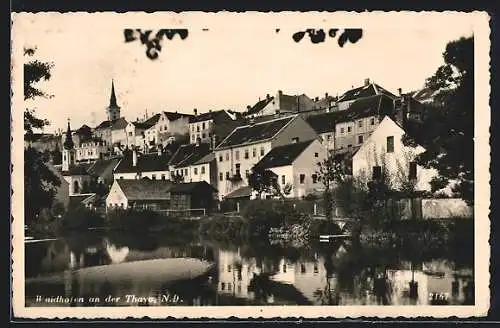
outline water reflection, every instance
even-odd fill
[[[211,241],[191,241],[167,239],[161,236],[128,236],[121,234],[94,234],[71,236],[58,240],[26,244],[26,306],[82,306],[225,305],[288,304],[311,305],[443,305],[474,304],[474,284],[472,264],[457,266],[454,261],[443,257],[414,261],[400,258],[390,250],[377,250],[377,254],[343,241],[333,244],[315,245],[302,249],[286,248],[268,245],[238,245],[222,244]]]

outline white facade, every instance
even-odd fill
[[[119,129],[111,129],[111,138],[112,144],[120,143],[120,144],[124,146],[127,145],[127,134],[124,127]]]
[[[113,184],[111,187],[108,195],[106,199],[106,208],[116,207],[127,208],[128,206],[128,200],[119,185],[115,180]]]
[[[322,162],[327,156],[327,150],[323,144],[319,140],[315,140],[289,165],[270,168],[271,171],[278,175],[278,180],[281,190],[288,184],[292,186],[290,194],[284,196],[290,198],[300,198],[323,188],[323,185],[319,178],[319,167],[318,163]]]
[[[272,142],[268,140],[267,141],[221,150],[215,150],[215,157],[217,164],[217,170],[218,174],[217,181],[217,187],[220,197],[222,197],[239,188],[248,185],[247,174],[250,174],[252,168],[256,164],[272,149]],[[240,173],[242,180],[240,181],[231,181],[231,177],[237,174],[238,171]]]
[[[76,153],[76,162],[85,161],[93,161],[97,160],[101,158],[108,153],[108,147],[103,140],[91,140],[93,141],[82,142],[80,146],[75,149]]]
[[[85,184],[89,184],[91,182],[92,178],[91,176],[87,175],[71,175],[69,176],[64,176],[64,180],[68,183],[69,189],[69,196],[71,196],[78,195],[82,193],[82,188],[83,188]]]
[[[130,148],[134,146],[140,147],[143,146],[144,142],[144,130],[142,129],[137,128],[133,123],[129,122],[125,128],[125,132],[127,137],[127,141],[126,145]]]
[[[169,137],[179,134],[181,135],[189,133],[189,116],[184,116],[172,121],[169,120],[165,112],[161,112],[157,123],[145,131],[145,139],[148,144],[153,141],[157,144],[162,144],[168,141]]]
[[[399,189],[404,181],[408,181],[409,169],[410,164],[418,154],[426,150],[420,146],[414,147],[404,146],[400,138],[406,133],[401,127],[388,117],[386,116],[374,131],[371,136],[360,148],[353,157],[352,163],[353,169],[353,176],[361,179],[366,182],[371,179],[374,166],[385,166],[390,176],[390,180],[393,188]],[[430,182],[433,177],[437,175],[437,171],[433,169],[426,169],[417,165],[417,175],[416,190],[424,191],[425,190],[430,191]]]
[[[190,143],[194,143],[193,144],[197,142],[198,138],[202,141],[204,141],[210,138],[210,132],[212,131],[213,125],[214,124],[213,119],[209,119],[207,120],[191,123],[189,123]]]

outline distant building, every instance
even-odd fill
[[[106,205],[107,209],[118,208],[127,208],[181,211],[193,209],[203,209],[207,212],[211,211],[215,206],[217,197],[217,190],[205,182],[183,183],[174,184],[174,183],[167,181],[146,179],[134,180],[119,179],[114,181],[110,191],[106,199]]]
[[[110,121],[114,121],[120,118],[120,106],[118,106],[116,97],[115,93],[114,82],[112,79],[112,85],[111,89],[110,102],[109,106],[107,108],[107,120]]]
[[[319,169],[319,163],[326,159],[328,155],[325,146],[317,139],[294,143],[273,148],[255,165],[255,169],[266,170],[271,170],[276,176],[278,184],[283,192],[288,184],[291,188],[290,194],[283,196],[293,198],[300,198],[321,189],[323,186],[318,173]]]
[[[377,84],[370,81],[370,79],[365,79],[363,86],[354,88],[347,91],[339,97],[337,102],[338,110],[344,110],[348,109],[353,102],[359,99],[369,97],[380,95],[384,95],[388,97],[393,100],[397,97],[394,94]]]
[[[210,111],[206,113],[198,114],[196,108],[194,111],[194,116],[189,119],[189,125],[190,143],[195,143],[199,140],[204,143],[205,142],[211,142],[211,138],[213,133],[215,129],[215,125],[219,125],[227,123],[232,121],[236,119],[234,115],[225,110],[214,111]]]
[[[82,142],[79,147],[75,147],[76,158],[76,162],[91,162],[95,161],[99,159],[103,159],[109,152],[108,147],[105,142],[101,139],[93,137],[89,139]]]
[[[290,115],[290,116],[278,118],[262,122],[252,123],[238,127],[231,132],[215,149],[215,157],[217,162],[218,182],[217,188],[219,192],[219,196],[223,197],[235,190],[242,187],[248,186],[248,177],[254,165],[258,163],[272,148],[289,144],[294,142],[312,140],[318,137],[315,131],[298,115]]]
[[[153,116],[144,122],[149,127],[144,131],[145,141],[148,146],[154,146],[159,144],[164,145],[175,140],[176,136],[189,134],[189,121],[192,115],[174,112],[169,112],[163,111]]]
[[[292,114],[304,111],[308,111],[314,109],[315,106],[314,101],[304,94],[300,95],[285,95],[280,89],[275,96],[266,95],[264,99],[260,100],[253,106],[248,106],[245,116],[251,118],[285,113]]]
[[[126,152],[114,170],[114,179],[125,179],[130,180],[146,178],[146,177],[153,180],[170,180],[169,171],[169,162],[171,158],[171,154],[159,148],[157,152],[153,153],[143,153],[135,149]]]
[[[205,181],[210,184],[212,182],[211,177],[216,173],[212,171],[214,169],[213,156],[210,158],[209,154],[212,154],[212,145],[198,141],[198,143],[181,145],[173,155],[169,163],[171,172],[170,173],[171,178],[175,175],[179,177],[180,181],[187,182]]]

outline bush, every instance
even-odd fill
[[[248,226],[248,222],[245,218],[237,217],[230,217],[219,216],[215,217],[211,217],[200,219],[198,230],[200,235],[209,237],[212,239],[217,240],[230,241],[235,240],[246,241],[249,236]]]
[[[69,209],[64,215],[62,219],[62,228],[69,230],[75,230],[86,229],[96,227],[101,227],[104,225],[104,221],[103,217],[96,212],[87,208],[83,205],[79,205],[79,206]]]

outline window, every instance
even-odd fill
[[[256,149],[257,148],[253,148],[252,150],[252,154],[255,159],[256,156],[256,152],[257,154]]]
[[[223,172],[219,173],[219,180],[222,181],[223,181],[223,173],[221,173]]]
[[[194,136],[196,135],[193,135],[191,136],[192,142],[195,142],[196,137]]]
[[[202,124],[202,129],[205,129],[206,128],[205,123],[204,121]]]
[[[387,139],[387,148],[386,146],[387,153],[393,153],[394,151],[394,136],[388,136]]]
[[[301,264],[301,273],[304,274],[306,273],[306,268],[305,264]]]
[[[224,291],[225,289],[225,285],[227,285],[223,282],[221,282],[221,290]]]
[[[221,153],[219,156],[219,161],[222,162],[223,161],[223,157]]]
[[[227,272],[231,272],[232,267],[230,266],[232,265],[228,265],[227,268]]]
[[[206,134],[204,133],[202,133],[202,137],[203,139],[206,138]]]
[[[344,134],[344,130],[345,131],[343,127],[340,129],[340,133],[343,134]]]
[[[195,127],[196,126],[192,125],[192,129],[190,129],[194,132],[195,131]]]
[[[317,180],[317,175],[316,174],[312,174],[312,179],[313,183],[317,183],[318,179]]]
[[[364,136],[360,135],[358,137],[358,144],[362,144],[363,142],[363,137]]]
[[[188,169],[184,169],[185,174],[187,177],[188,173]]]
[[[245,149],[244,154],[244,158],[247,159],[249,158],[249,150],[247,149]]]
[[[236,166],[235,167],[236,175],[240,175],[240,164],[238,163],[234,165]]]
[[[226,172],[226,180],[229,180],[230,178],[230,172]]]
[[[196,166],[194,169],[194,175],[197,175],[198,173],[198,169]]]
[[[282,181],[283,186],[286,182],[286,178],[285,175],[283,175],[281,176],[282,180]]]
[[[315,156],[317,158],[319,155],[316,151],[314,154],[314,158]]]
[[[287,269],[287,266],[285,262],[283,265],[283,273],[286,273]]]
[[[152,180],[156,180],[156,175],[154,174],[152,174]]]
[[[299,176],[300,180],[300,184],[304,184],[305,180],[305,174],[300,174],[300,178]]]
[[[239,150],[235,151],[235,159],[238,160],[239,160],[239,151],[237,151]]]
[[[331,137],[331,135],[327,135],[327,140],[330,141]]]
[[[379,180],[381,178],[382,174],[382,170],[381,166],[373,166],[372,180]]]
[[[315,263],[313,269],[315,274],[316,272],[316,275],[319,271],[318,265],[319,264]]]
[[[260,150],[260,156],[264,156],[264,147],[261,147]]]
[[[347,132],[351,132],[352,128],[351,126],[348,126],[348,128]]]
[[[226,157],[226,161],[228,161],[230,156],[230,154],[228,151],[225,156]]]
[[[198,132],[200,132],[200,127],[198,124],[196,130]]]
[[[201,174],[205,174],[205,166],[203,166],[205,165],[201,166]]]
[[[132,132],[129,132],[128,135],[131,136],[132,136]]]
[[[409,163],[409,178],[410,180],[414,180],[417,179],[417,163],[412,161],[412,162]]]
[[[245,170],[245,176],[248,178],[250,176],[250,172],[247,168],[247,170]]]
[[[347,147],[349,148],[352,148],[352,145],[350,144],[349,143]]]
[[[371,118],[370,123],[372,125],[376,124],[375,123],[375,119],[373,118]]]
[[[363,126],[363,122],[364,121],[360,120],[358,122],[358,127],[362,127]]]

